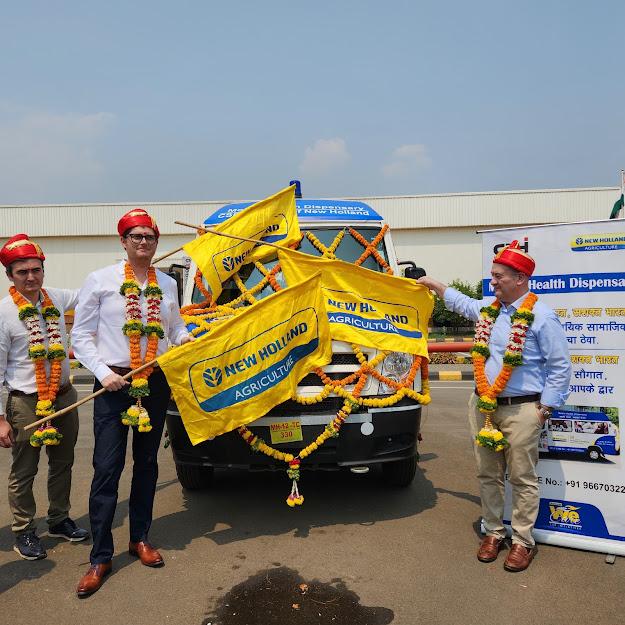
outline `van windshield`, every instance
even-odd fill
[[[334,253],[338,259],[353,263],[364,253],[365,247],[347,232]],[[303,232],[311,232],[324,246],[330,246],[342,228],[332,227],[317,227],[313,228],[303,229]],[[248,289],[262,281],[263,275],[254,264],[250,263],[242,267],[238,275]],[[230,279],[224,284],[222,293],[218,299],[218,304],[224,304],[238,297],[241,293],[234,280]],[[359,226],[356,231],[368,242],[373,241],[380,231],[380,227],[370,226]],[[316,256],[321,256],[321,252],[317,250],[308,238],[303,237],[299,251]],[[361,264],[361,266],[374,271],[384,271],[371,253]],[[388,263],[388,257],[383,238],[376,248],[379,255]],[[192,297],[193,304],[201,302],[205,298],[195,285]],[[260,299],[273,293],[271,286],[267,285],[262,291],[254,295],[255,299]],[[271,260],[263,263],[267,269],[271,269],[277,264],[277,260]],[[286,286],[282,273],[278,273],[276,280],[282,287]]]

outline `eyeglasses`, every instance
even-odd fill
[[[144,240],[151,245],[155,243],[157,239],[156,235],[144,234],[127,234],[126,238],[131,240],[135,244],[140,244]]]

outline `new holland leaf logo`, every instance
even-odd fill
[[[206,385],[212,388],[219,386],[222,382],[223,378],[221,368],[208,368],[204,371],[203,376],[204,381]]]
[[[229,272],[234,270],[235,266],[235,262],[234,260],[231,256],[227,256],[222,259],[222,264],[225,270]]]

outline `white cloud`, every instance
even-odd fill
[[[390,178],[404,177],[416,174],[428,168],[431,164],[431,160],[427,153],[426,145],[422,144],[407,144],[394,149],[389,162],[382,167],[382,172],[385,177]]]
[[[96,154],[96,142],[115,120],[114,114],[102,112],[87,114],[68,113],[56,114],[44,112],[12,112],[8,115],[2,115],[0,122],[0,203],[52,202],[58,197],[69,195],[68,190],[84,190],[101,179],[103,167]]]
[[[318,139],[313,145],[306,148],[304,159],[300,165],[299,169],[301,173],[306,176],[321,176],[330,173],[341,168],[350,161],[351,157],[346,146],[345,140],[341,138],[333,138],[331,139]]]

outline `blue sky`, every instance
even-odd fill
[[[617,185],[625,160],[625,3],[621,1],[433,2],[401,1],[231,2],[30,2],[3,3],[0,24],[0,204],[241,199],[264,197],[300,177],[306,196],[330,197]]]

